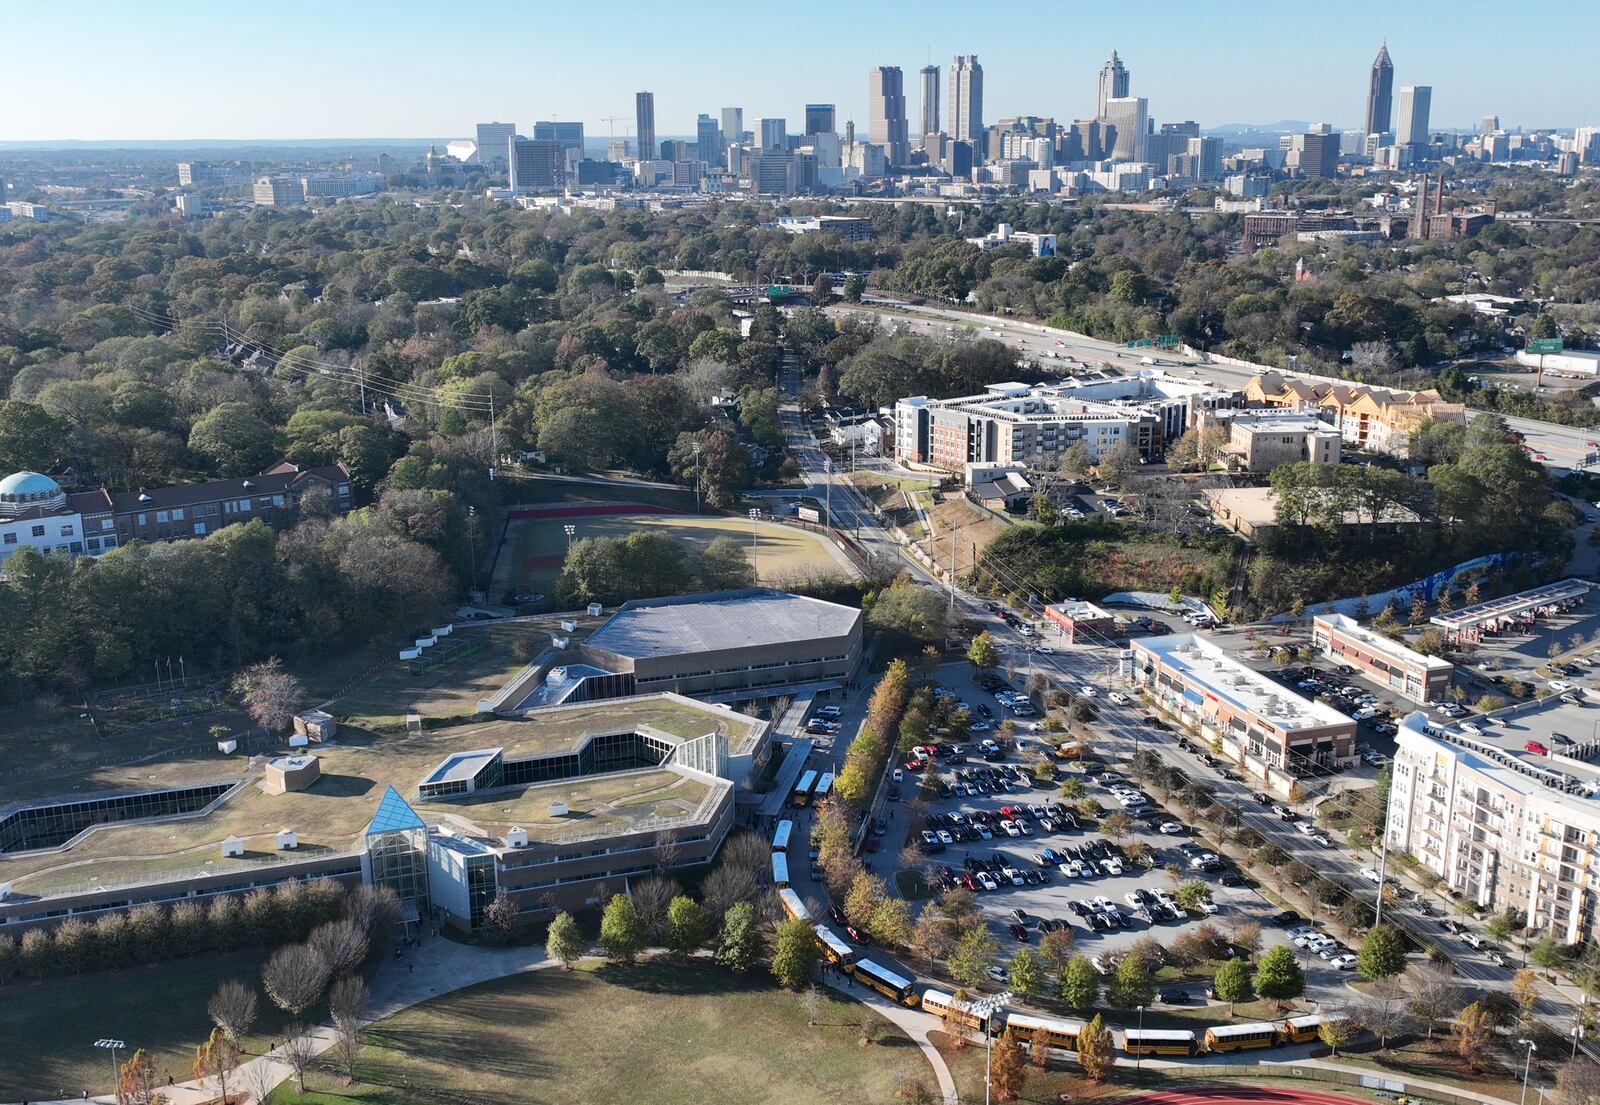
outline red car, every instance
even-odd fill
[[[924,761],[913,760],[902,764],[905,770],[914,772],[922,770],[924,766]]]
[[[962,884],[970,891],[976,892],[980,891],[980,885],[972,873],[968,872],[961,875]]]
[[[867,933],[852,926],[847,925],[845,928],[845,933],[850,940],[860,945],[866,945],[870,944],[870,938]]]
[[[1524,743],[1524,749],[1529,752],[1541,755],[1547,755],[1548,751],[1547,747],[1538,741],[1533,740],[1529,740]]]
[[[1587,447],[1596,449],[1600,449],[1600,441],[1595,441],[1591,440],[1586,442]]]

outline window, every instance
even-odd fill
[[[8,545],[15,545],[17,542],[17,535],[12,532],[6,532],[0,540],[0,544]]]
[[[202,522],[195,522],[193,525],[193,531],[195,535],[204,535],[207,531],[206,523]]]
[[[33,537],[40,538],[45,537],[45,526],[41,525],[35,525],[31,527],[31,533]]]
[[[69,537],[74,536],[75,528],[72,524],[66,524],[61,526],[60,531],[60,535],[64,537]]]
[[[98,538],[87,538],[87,547],[90,552],[98,552],[100,549],[100,542]]]
[[[283,507],[285,504],[285,497],[280,494],[271,496],[271,502],[274,507]]]
[[[103,531],[112,530],[115,526],[114,520],[110,518],[104,518],[100,520],[100,529]]]
[[[169,520],[169,512],[164,510],[158,510],[155,515],[157,524],[167,523]]]
[[[185,511],[181,508],[176,508],[172,510],[171,515],[173,521],[183,521],[185,517]]]
[[[148,517],[146,513],[141,512],[136,515],[136,523],[139,527],[143,527],[147,525]]]

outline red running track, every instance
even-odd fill
[[[1364,1100],[1336,1094],[1316,1091],[1243,1085],[1218,1084],[1159,1091],[1122,1098],[1110,1105],[1220,1105],[1243,1102],[1252,1105],[1369,1105]]]
[[[674,515],[684,513],[682,511],[650,504],[610,503],[593,503],[564,506],[513,509],[508,512],[508,518],[520,520],[537,520],[570,517],[618,515],[627,514],[655,514]]]

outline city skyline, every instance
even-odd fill
[[[1176,3],[1154,3],[1148,20],[1099,11],[1073,12],[1070,40],[1042,67],[1018,49],[1018,26],[1060,27],[1060,12],[1043,3],[1020,4],[1016,19],[927,40],[886,11],[841,9],[842,45],[814,58],[796,52],[785,65],[737,48],[795,27],[782,13],[711,4],[696,20],[670,20],[653,5],[625,2],[604,29],[627,28],[614,38],[598,38],[586,14],[561,8],[539,13],[535,30],[541,42],[562,44],[534,71],[494,65],[459,71],[442,64],[436,10],[405,0],[375,13],[286,0],[271,23],[223,10],[203,21],[162,19],[163,2],[133,11],[98,0],[77,4],[73,52],[19,51],[0,76],[2,102],[28,104],[0,134],[0,141],[389,138],[467,134],[479,119],[581,119],[595,139],[608,135],[607,116],[623,117],[616,135],[634,137],[632,95],[645,88],[657,94],[656,136],[694,136],[697,115],[738,103],[750,118],[801,118],[807,102],[836,102],[839,129],[851,119],[864,131],[868,117],[863,77],[871,66],[898,66],[907,74],[967,53],[984,58],[984,116],[1048,115],[1064,123],[1093,116],[1096,73],[1116,49],[1157,120],[1196,119],[1206,128],[1294,119],[1361,127],[1371,58],[1385,39],[1395,60],[1395,84],[1433,87],[1435,128],[1471,130],[1483,115],[1498,114],[1508,127],[1570,127],[1584,124],[1593,84],[1578,67],[1549,65],[1530,82],[1519,64],[1485,66],[1470,34],[1439,34],[1437,16],[1358,2],[1336,25],[1291,13],[1304,27],[1285,26],[1282,8],[1254,2],[1236,4],[1228,21],[1192,22]],[[1504,21],[1485,3],[1457,7],[1450,26],[1494,25],[1496,42],[1510,59],[1536,57],[1556,25],[1566,40],[1600,28],[1600,14],[1537,3]],[[529,17],[524,9],[491,0],[468,0],[452,12],[459,27],[505,24],[509,33]],[[263,99],[240,71],[292,58],[295,96]],[[12,13],[9,25],[18,42],[56,33],[60,13],[30,8]],[[960,8],[936,1],[926,13],[929,26]],[[1316,52],[1285,48],[1300,33],[1315,34]],[[719,59],[717,65],[683,66],[684,50]]]

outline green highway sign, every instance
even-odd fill
[[[1130,348],[1161,347],[1175,347],[1181,344],[1181,338],[1175,335],[1169,335],[1152,338],[1133,339],[1126,342],[1126,347]]]
[[[1562,352],[1564,346],[1563,339],[1559,338],[1530,339],[1527,344],[1527,351],[1534,354],[1550,354]]]

